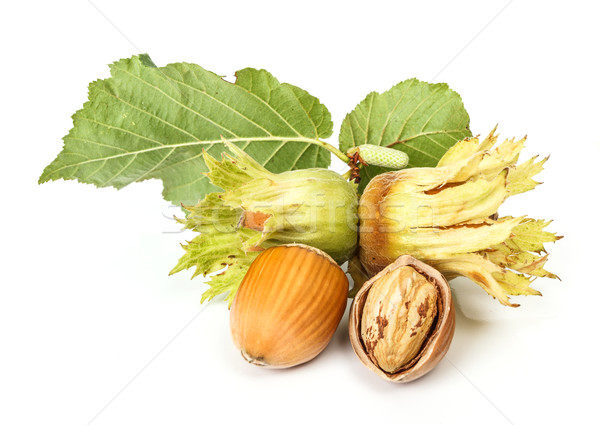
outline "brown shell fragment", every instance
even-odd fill
[[[364,365],[386,380],[405,383],[417,379],[432,370],[441,360],[448,350],[454,333],[455,323],[455,313],[450,288],[442,274],[432,267],[407,254],[402,256],[364,284],[357,294],[350,309],[349,322],[350,341],[355,352]],[[386,284],[386,292],[375,294],[368,300],[370,291],[377,282],[396,278],[398,286],[407,286],[407,279],[418,283],[429,291],[428,300],[435,302],[436,306],[428,306],[420,301],[418,291],[408,292],[408,296],[416,299],[407,299],[400,303],[393,285]],[[417,335],[413,330],[418,323],[412,323],[412,327],[390,322],[398,320],[398,314],[407,316],[415,315],[427,315],[428,323],[423,335]],[[407,274],[407,266],[415,270]],[[397,361],[397,367],[389,364]],[[374,352],[379,344],[379,353]],[[433,285],[435,294],[431,293]],[[406,344],[417,344],[411,347]],[[417,302],[411,307],[413,300]],[[361,328],[369,325],[368,329]]]

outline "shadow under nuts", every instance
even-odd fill
[[[352,345],[356,353],[365,365],[386,379],[397,382],[409,382],[427,373],[442,359],[449,347],[454,331],[455,318],[450,289],[444,277],[434,269],[410,256],[401,256],[396,261],[363,285],[356,297],[351,308],[349,329]]]
[[[275,247],[265,250],[254,260],[246,274],[235,296],[230,313],[230,325],[234,343],[246,360],[254,365],[276,368],[291,367],[311,360],[325,348],[333,336],[346,308],[348,289],[348,280],[342,269],[325,252],[303,245],[295,244]]]

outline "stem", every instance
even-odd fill
[[[322,147],[327,150],[333,154],[341,160],[346,163],[350,163],[350,158],[345,154],[341,151],[332,145],[326,142],[319,139],[307,139],[306,141],[310,143],[316,144]]]
[[[352,169],[349,169],[348,171],[341,175],[345,180],[349,180],[351,176],[352,172]]]

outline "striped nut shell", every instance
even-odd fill
[[[325,253],[315,248],[299,244],[272,247],[264,251],[253,261],[236,294],[230,311],[230,325],[234,343],[248,363],[273,368],[282,368],[294,366],[311,360],[325,348],[333,336],[345,310],[349,285],[345,272]]]

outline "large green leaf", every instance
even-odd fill
[[[469,128],[469,117],[458,94],[450,89],[446,83],[430,84],[413,78],[400,83],[383,93],[371,92],[343,121],[340,133],[340,149],[344,152],[355,146],[370,144],[394,148],[405,152],[410,157],[408,167],[425,167],[436,166],[438,161],[450,147],[460,140],[471,135]],[[388,170],[380,167],[368,166],[361,171],[360,191],[375,176]]]
[[[330,111],[314,97],[295,86],[280,83],[267,71],[248,68],[237,72],[235,85],[195,64],[175,63],[158,69],[146,54],[121,60],[111,65],[111,78],[95,81],[89,86],[89,100],[73,117],[74,127],[64,139],[64,149],[44,171],[39,181],[75,179],[101,187],[110,186],[121,188],[133,182],[156,178],[163,180],[165,199],[177,203],[194,204],[206,194],[217,190],[203,173],[208,170],[202,157],[203,149],[216,158],[224,151],[223,141],[228,140],[236,144],[272,172],[281,172],[300,168],[327,167],[330,162],[330,153],[313,143],[318,139],[330,137],[332,130]]]

